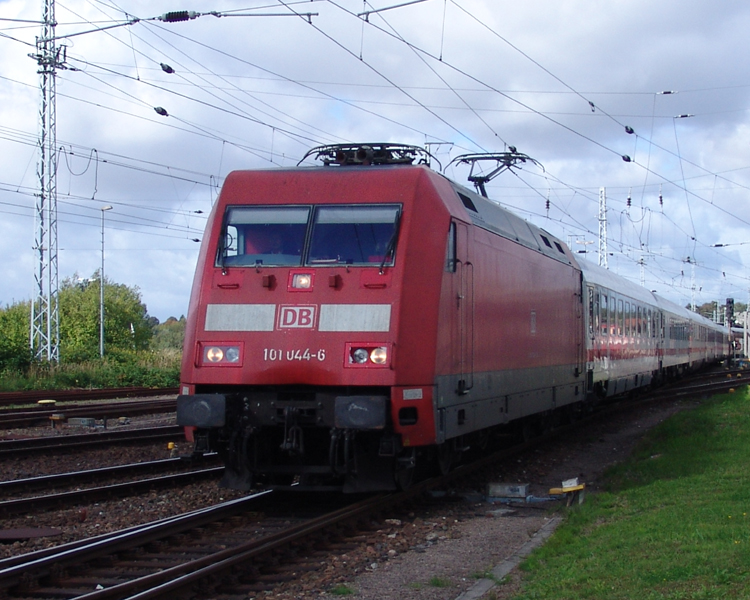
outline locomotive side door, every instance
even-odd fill
[[[459,373],[456,389],[456,393],[460,395],[467,394],[473,386],[474,356],[474,270],[470,250],[470,230],[467,224],[453,220],[451,224],[451,232],[454,248],[453,253],[454,287],[456,307],[453,343],[453,362]]]

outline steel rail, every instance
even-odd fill
[[[146,462],[126,464],[87,470],[53,474],[36,477],[10,480],[0,482],[0,496],[6,496],[43,489],[84,484],[99,481],[110,478],[138,476],[176,470],[182,467],[189,467],[200,463],[215,462],[219,457],[214,453],[203,455],[199,454],[182,457],[164,459]]]
[[[53,399],[57,401],[70,401],[93,400],[135,397],[168,396],[176,396],[179,392],[178,388],[172,388],[125,387],[123,388],[89,389],[47,390],[39,390],[19,392],[0,392],[0,406],[6,406],[35,403],[41,400]]]
[[[115,484],[40,496],[28,497],[12,500],[0,501],[0,514],[6,517],[14,515],[29,513],[47,508],[74,505],[84,501],[92,502],[131,495],[154,489],[160,489],[176,485],[185,485],[193,482],[211,478],[217,478],[225,472],[223,466],[209,468],[120,483]]]
[[[18,584],[32,572],[35,578],[48,575],[53,568],[71,566],[153,542],[256,508],[256,504],[270,495],[270,490],[253,495],[206,508],[90,539],[66,544],[32,553],[0,560],[0,590],[5,591]]]
[[[163,399],[159,400],[144,400],[136,402],[129,402],[85,405],[59,406],[52,408],[48,406],[30,407],[23,409],[7,409],[0,411],[0,428],[15,428],[28,427],[46,423],[50,424],[50,418],[56,415],[63,415],[66,420],[72,418],[97,418],[102,419],[153,414],[164,412],[176,412],[176,399]]]
[[[210,577],[215,576],[235,566],[249,562],[261,555],[271,553],[311,535],[333,526],[338,526],[347,521],[359,520],[392,505],[397,497],[401,502],[415,493],[405,492],[400,494],[373,497],[253,541],[231,548],[127,582],[79,596],[77,600],[106,600],[128,598],[143,600],[147,598],[164,598],[178,590]]]
[[[183,428],[178,426],[162,426],[150,428],[132,429],[116,431],[107,431],[84,434],[52,436],[44,436],[0,441],[0,456],[6,456],[12,453],[15,457],[20,453],[27,453],[86,448],[111,444],[111,445],[149,441],[172,440],[184,434]]]

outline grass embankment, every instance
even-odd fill
[[[521,567],[524,571],[524,591],[516,598],[525,600],[580,599],[671,599],[690,600],[750,598],[750,395],[746,386],[735,393],[718,396],[702,402],[697,409],[683,411],[651,431],[628,461],[611,470],[606,477],[606,492],[588,498],[585,504],[572,510],[567,520],[544,547],[535,552]]]
[[[13,391],[55,389],[88,388],[150,387],[157,388],[178,386],[181,354],[179,351],[162,350],[136,353],[124,356],[111,357],[79,363],[54,365],[44,364],[35,364],[23,372],[10,370],[0,372],[0,391]]]

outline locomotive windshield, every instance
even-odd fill
[[[366,266],[393,265],[400,213],[400,205],[328,205],[315,207],[305,206],[262,207],[232,206],[227,208],[223,240],[216,265],[239,266],[298,266],[302,264],[317,266],[344,264]]]
[[[300,265],[310,211],[310,207],[235,207],[227,208],[225,233],[223,243],[221,264],[243,266],[265,265],[280,266],[289,266]]]
[[[330,264],[376,265],[392,264],[395,246],[399,213],[399,207],[392,205],[358,206],[321,206],[317,208],[312,228],[312,234],[307,264],[311,265]]]

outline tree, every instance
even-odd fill
[[[169,349],[182,350],[184,339],[186,320],[184,314],[179,320],[174,317],[170,317],[163,323],[156,325],[153,330],[154,334],[151,343],[152,350],[162,350]]]
[[[60,287],[59,298],[60,322],[60,362],[77,362],[94,359],[99,356],[100,339],[100,292],[98,272],[88,279],[81,279],[76,275],[63,281]],[[152,335],[152,324],[137,287],[130,287],[104,279],[104,339],[105,355],[147,349]]]
[[[0,371],[7,369],[24,370],[31,364],[32,356],[29,337],[30,333],[30,301],[15,303],[4,308],[0,308]]]
[[[701,315],[709,319],[714,320],[715,312],[718,308],[720,318],[723,314],[723,311],[726,304],[725,302],[707,302],[696,307],[696,312]],[[737,315],[746,311],[747,309],[747,305],[740,302],[734,302],[734,321],[736,321]]]

